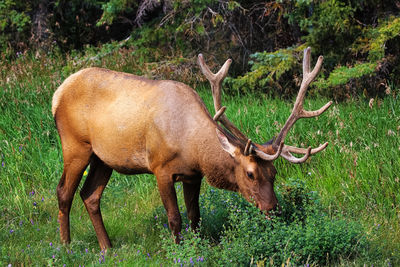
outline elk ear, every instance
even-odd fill
[[[216,129],[217,136],[223,149],[227,152],[233,157],[235,157],[235,155],[236,147],[230,143],[228,139],[223,132],[222,132],[218,129]]]

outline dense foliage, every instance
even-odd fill
[[[132,41],[125,43],[127,49],[132,48],[142,62],[155,63],[146,67],[158,78],[176,78],[191,83],[203,78],[190,75],[181,76],[172,74],[176,69],[180,75],[186,69],[194,68],[195,56],[202,51],[221,62],[230,56],[235,62],[231,69],[232,76],[240,75],[229,82],[231,90],[268,92],[277,95],[291,95],[299,82],[301,49],[310,45],[315,55],[324,55],[325,59],[323,73],[314,87],[314,93],[344,99],[356,96],[375,97],[390,93],[392,88],[400,84],[400,39],[400,7],[396,1],[362,0],[333,0],[319,1],[305,0],[287,1],[198,0],[194,1],[178,0],[86,0],[82,1],[46,0],[29,1],[7,0],[0,3],[0,49],[3,59],[12,58],[30,49],[45,49],[46,51],[80,49],[88,45],[96,45],[114,40],[119,41],[130,36]]]
[[[270,220],[265,220],[265,216],[256,208],[237,194],[209,188],[201,197],[201,211],[203,218],[200,233],[195,233],[187,227],[183,232],[183,243],[177,246],[171,239],[167,230],[162,231],[163,246],[167,254],[167,258],[172,262],[189,266],[203,261],[209,265],[232,265],[236,266],[249,265],[280,265],[290,263],[296,265],[316,264],[323,265],[337,261],[342,258],[351,259],[366,251],[367,242],[362,229],[358,223],[342,219],[332,218],[322,210],[316,192],[308,192],[303,183],[291,178],[287,183],[280,186],[278,194],[282,210],[281,215]],[[212,250],[207,248],[214,246]]]

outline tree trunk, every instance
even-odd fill
[[[31,37],[31,45],[37,49],[41,49],[45,51],[48,51],[51,45],[50,36],[51,38],[51,32],[48,26],[48,10],[49,0],[40,0],[36,8],[33,12],[32,20]]]

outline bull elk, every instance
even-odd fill
[[[277,206],[277,200],[273,188],[276,170],[272,162],[280,156],[293,163],[302,163],[311,155],[323,150],[327,146],[327,142],[315,149],[306,149],[284,145],[284,140],[289,130],[298,119],[318,116],[330,106],[331,101],[317,111],[304,111],[303,106],[306,89],[320,71],[323,58],[319,57],[314,69],[310,72],[310,47],[304,50],[303,69],[303,80],[291,114],[278,136],[271,142],[263,144],[255,144],[231,123],[224,113],[226,108],[221,106],[221,84],[227,73],[232,60],[228,59],[218,73],[213,74],[205,63],[201,53],[198,58],[201,70],[211,84],[216,115],[212,117],[196,92],[186,85],[179,82],[167,80],[155,81],[129,74],[98,68],[83,69],[67,78],[54,94],[52,104],[52,111],[61,141],[64,164],[64,171],[57,187],[61,241],[66,243],[70,242],[69,214],[74,195],[86,167],[90,164],[90,170],[82,188],[80,194],[94,227],[101,249],[106,249],[112,246],[103,223],[100,208],[100,199],[113,170],[125,174],[151,173],[156,176],[159,192],[168,217],[169,226],[178,241],[181,228],[181,218],[178,208],[174,182],[183,182],[184,199],[192,228],[198,227],[200,217],[199,206],[199,194],[202,177],[205,176],[209,184],[215,187],[240,192],[245,198],[267,214]],[[301,158],[295,157],[290,153],[304,154]]]

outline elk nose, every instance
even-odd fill
[[[264,213],[266,218],[266,219],[270,220],[271,218],[271,216],[280,216],[282,212],[279,203],[276,203],[276,204],[270,207],[262,209],[260,208]]]
[[[258,209],[262,210],[260,211],[268,212],[275,209],[276,208],[276,204],[274,203],[270,204],[272,203],[257,203],[256,205]]]

